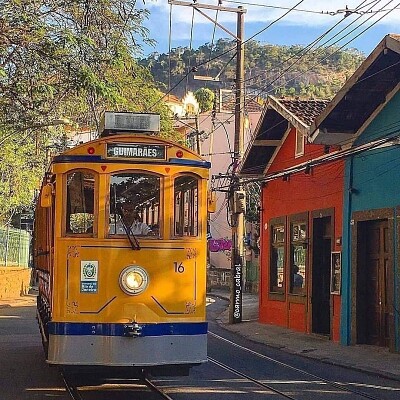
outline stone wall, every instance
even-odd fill
[[[0,267],[0,299],[18,297],[27,294],[29,290],[31,278],[31,268],[5,267]]]

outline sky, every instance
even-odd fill
[[[244,18],[244,36],[245,40],[254,36],[254,40],[264,44],[289,45],[308,45],[322,35],[326,35],[316,46],[333,44],[350,48],[355,48],[368,55],[387,33],[400,33],[400,0],[334,0],[244,0],[220,0],[222,6],[235,10],[241,5],[246,11]],[[167,53],[170,48],[187,47],[195,49],[206,43],[213,43],[220,38],[233,38],[201,14],[193,11],[193,6],[169,5],[167,0],[142,0],[141,7],[145,7],[152,13],[144,25],[149,29],[151,38],[157,41],[156,47],[143,46],[144,56],[154,52]],[[231,12],[200,9],[235,35],[237,27],[237,12]],[[194,3],[217,5],[218,0],[181,0],[180,2],[190,5]],[[344,11],[347,7],[352,13],[346,17]],[[293,6],[297,10],[290,10]]]

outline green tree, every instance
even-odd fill
[[[215,95],[213,91],[207,88],[201,88],[196,91],[195,91],[194,95],[199,104],[201,112],[205,112],[210,110],[213,108],[214,98],[215,100]]]
[[[149,109],[162,115],[162,125],[165,135],[173,135],[167,107],[161,100],[162,95],[156,87],[148,69],[138,64],[136,59],[140,54],[139,40],[151,43],[143,23],[148,14],[147,10],[136,8],[136,0],[75,0],[71,1],[57,0],[0,0],[0,136],[1,151],[0,160],[3,170],[0,192],[1,216],[12,213],[19,201],[21,207],[26,206],[28,201],[24,191],[36,185],[43,172],[47,146],[64,132],[51,126],[53,121],[62,117],[68,117],[80,124],[94,129],[98,128],[100,116],[105,109],[133,111],[144,111]],[[22,170],[30,171],[24,178],[26,185],[18,185],[21,180],[18,170],[20,162]],[[7,202],[11,189],[15,195],[12,202]],[[15,171],[7,170],[7,165],[16,165]],[[11,154],[17,154],[22,159],[17,161]],[[36,168],[29,168],[34,159]]]

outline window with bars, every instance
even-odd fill
[[[199,234],[198,219],[198,179],[192,176],[180,176],[174,180],[174,202],[175,206],[174,213],[174,236],[196,236]]]
[[[285,283],[285,224],[277,224],[271,226],[271,244],[270,277],[270,291],[273,292],[284,293]]]
[[[306,222],[296,222],[291,222],[291,259],[290,274],[291,278],[290,287],[290,293],[295,294],[305,294],[306,272],[307,248],[307,226]]]
[[[92,234],[95,217],[94,206],[95,208],[95,190],[96,176],[93,172],[76,170],[67,174],[66,185],[67,198],[66,205],[66,234]]]

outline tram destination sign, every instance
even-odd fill
[[[115,143],[107,145],[107,158],[118,158],[146,160],[166,160],[166,148],[164,145],[144,144],[120,144]]]

